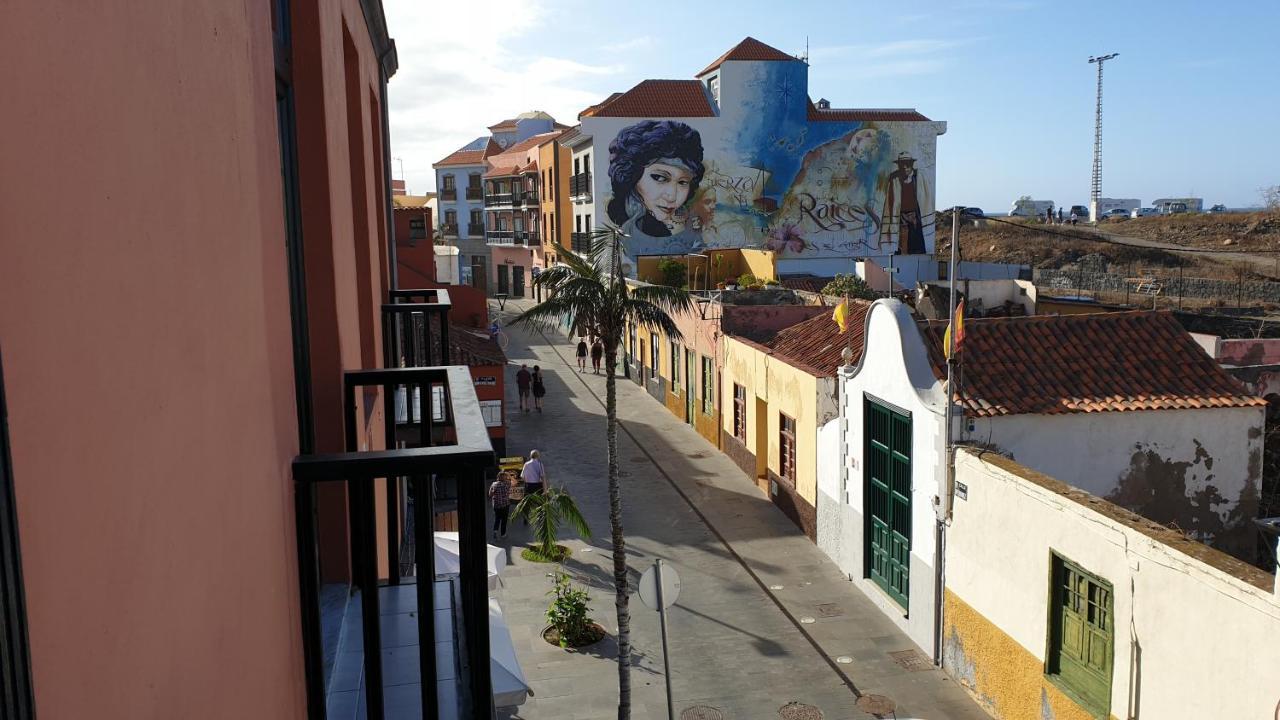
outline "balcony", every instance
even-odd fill
[[[457,201],[457,192],[456,188],[445,188],[440,190],[440,201]]]
[[[481,200],[483,197],[483,189],[479,186],[467,186],[465,193],[465,198],[468,200]]]
[[[489,193],[484,196],[484,203],[486,207],[499,206],[512,206],[515,194],[508,192],[506,193]]]
[[[588,172],[576,174],[571,176],[570,181],[570,198],[573,200],[589,200],[591,196],[591,187],[592,175]]]
[[[467,226],[467,230],[466,237],[483,237],[485,233],[485,227],[483,223],[469,223]]]
[[[582,254],[590,251],[591,241],[590,233],[575,232],[571,234],[571,250],[576,253]]]
[[[440,225],[440,232],[442,236],[448,236],[457,237],[458,233],[458,225],[455,223],[444,223]]]
[[[525,191],[523,198],[523,204],[526,206],[533,206],[539,204],[539,193],[535,190]]]
[[[515,231],[507,230],[488,230],[485,234],[487,244],[492,245],[512,245],[517,244]]]
[[[522,244],[532,246],[540,244],[540,235],[538,231],[534,230],[532,231],[514,231],[516,245],[517,244]]]

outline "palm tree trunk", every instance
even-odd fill
[[[629,590],[622,516],[622,508],[617,449],[617,415],[615,374],[617,363],[616,347],[609,347],[606,351],[606,399],[609,508],[615,590],[615,600],[618,628],[618,661],[619,689],[618,720],[630,720],[631,688],[630,677],[631,655],[629,603]]]

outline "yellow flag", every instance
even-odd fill
[[[964,338],[964,302],[962,299],[957,306],[955,315],[949,324],[944,335],[943,344],[944,353],[950,360],[952,348],[952,337],[953,327],[955,332],[954,339],[954,351],[959,351]]]
[[[833,313],[832,318],[839,327],[841,333],[845,333],[847,329],[848,315],[848,309],[847,300],[843,300],[835,309]]]

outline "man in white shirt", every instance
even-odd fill
[[[521,477],[525,484],[525,496],[542,492],[546,476],[546,471],[540,459],[539,451],[535,449],[530,452],[530,459],[522,466]]]

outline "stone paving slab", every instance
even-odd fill
[[[936,668],[910,672],[894,662],[889,652],[917,649],[728,459],[629,380],[617,379],[625,530],[631,582],[659,556],[678,570],[682,580],[681,596],[668,615],[675,713],[696,705],[716,707],[727,720],[779,720],[778,709],[793,700],[821,708],[824,720],[871,718],[854,706],[859,692],[885,694],[899,702],[897,717],[924,720],[988,718],[966,692]],[[575,551],[563,567],[591,592],[593,617],[611,633],[601,644],[578,651],[561,650],[541,640],[551,567],[523,561],[518,554],[530,535],[517,521],[502,544],[512,549],[500,596],[522,666],[535,694],[521,707],[500,712],[506,718],[616,718],[617,689],[616,644],[605,470],[604,376],[578,373],[567,339],[507,326],[511,376],[521,363],[541,365],[547,389],[543,413],[519,413],[511,377],[507,402],[509,455],[540,449],[552,482],[570,488],[595,532],[585,543],[562,530],[563,542]],[[631,600],[633,656],[633,719],[667,718],[658,618],[634,596]],[[819,605],[834,604],[842,614],[822,618]],[[505,324],[522,303],[508,301]],[[811,626],[798,622],[805,615],[817,619]],[[835,662],[840,655],[854,659],[849,665]]]

